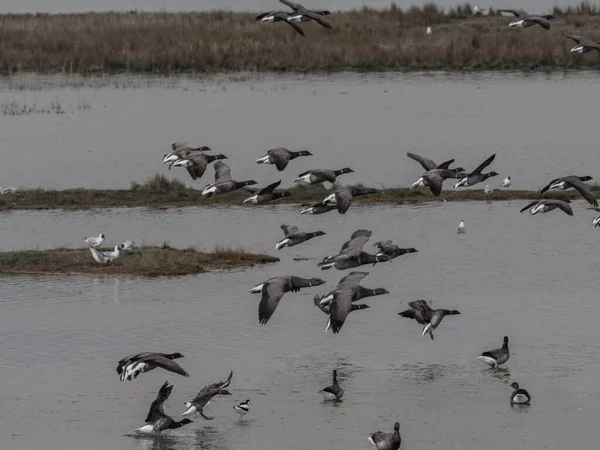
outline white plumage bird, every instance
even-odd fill
[[[464,220],[461,220],[461,221],[457,229],[457,234],[462,234],[466,233],[466,229],[465,225]]]
[[[501,186],[501,187],[508,188],[511,186],[512,181],[510,176],[508,176],[502,181]]]
[[[84,240],[90,247],[99,248],[105,240],[105,236],[102,232],[98,237],[85,237]]]

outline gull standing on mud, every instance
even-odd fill
[[[120,256],[119,246],[118,245],[114,247],[114,251],[103,251],[93,247],[90,247],[90,250],[95,261],[101,264],[109,264],[113,261],[119,258]]]
[[[84,240],[87,244],[91,247],[97,248],[102,245],[106,237],[105,237],[104,233],[102,233],[97,237],[85,237]]]
[[[501,187],[508,188],[511,186],[512,182],[511,178],[512,177],[508,176],[502,181],[501,186]]]
[[[135,242],[132,240],[126,240],[122,242],[121,245],[122,250],[126,251],[130,253],[133,252],[134,249],[137,248]]]
[[[267,154],[260,158],[256,160],[256,164],[271,164],[275,165],[278,171],[283,171],[287,166],[290,161],[296,158],[303,156],[310,156],[313,154],[308,151],[304,150],[298,151],[291,151],[281,147],[267,150]]]

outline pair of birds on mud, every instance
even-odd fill
[[[305,36],[304,30],[302,28],[299,24],[304,22],[313,21],[326,28],[331,30],[332,26],[323,17],[331,14],[331,12],[327,10],[311,10],[298,3],[295,3],[288,0],[279,0],[280,2],[289,7],[292,11],[271,11],[261,14],[256,17],[255,21],[268,22],[283,22],[289,25],[300,35]]]
[[[164,430],[176,429],[193,422],[188,417],[197,414],[206,420],[213,420],[213,417],[206,416],[204,409],[215,395],[233,395],[226,388],[230,385],[233,375],[232,370],[226,380],[205,386],[191,401],[185,403],[186,410],[182,414],[183,419],[179,421],[174,420],[164,412],[163,405],[170,395],[173,388],[168,381],[161,386],[156,398],[152,403],[144,425],[134,431],[141,433],[159,434]],[[127,356],[119,361],[116,369],[121,381],[136,379],[141,373],[145,373],[158,368],[187,377],[190,375],[174,360],[185,357],[180,353],[166,353],[145,352]],[[241,419],[250,411],[251,403],[247,400],[232,407],[238,413]]]
[[[101,246],[104,242],[106,238],[105,234],[101,233],[98,237],[85,237],[84,240],[89,246],[93,259],[98,263],[107,265],[120,257],[122,251],[133,252],[136,247],[135,242],[131,240],[125,240],[120,244],[115,246],[113,251],[101,250]]]

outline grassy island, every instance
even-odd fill
[[[122,252],[120,257],[108,266],[94,262],[89,248],[80,248],[76,249],[60,248],[48,250],[30,250],[7,252],[0,252],[0,274],[46,274],[69,275],[125,275],[151,277],[168,276],[178,276],[203,273],[213,270],[224,270],[249,267],[259,264],[273,263],[280,260],[275,257],[249,253],[241,249],[216,248],[213,252],[203,252],[192,248],[184,249],[175,249],[166,244],[162,246],[146,246],[135,249],[132,253]]]
[[[599,54],[575,55],[570,53],[571,43],[563,34],[577,34],[597,40],[600,35],[600,10],[595,4],[583,3],[574,7],[539,7],[536,13],[552,13],[555,17],[548,32],[538,26],[525,29],[508,28],[511,18],[491,10],[482,16],[474,16],[469,3],[446,11],[434,4],[402,9],[393,4],[389,9],[379,10],[367,8],[338,12],[326,17],[333,27],[330,31],[313,22],[302,24],[306,36],[302,37],[284,23],[255,23],[257,13],[241,13],[222,11],[178,13],[158,12],[118,12],[73,14],[18,14],[0,15],[0,73],[24,71],[86,73],[105,73],[126,72],[170,74],[183,72],[208,73],[227,71],[297,71],[301,72],[421,70],[561,70],[599,67]],[[434,32],[426,37],[425,29],[430,26]]]
[[[69,189],[65,190],[23,189],[12,194],[0,196],[0,211],[17,210],[47,210],[51,209],[74,210],[127,207],[170,208],[178,207],[235,205],[250,208],[264,207],[253,205],[242,205],[243,200],[253,194],[243,190],[207,198],[203,197],[200,191],[189,187],[177,180],[169,180],[162,175],[155,175],[143,184],[133,183],[130,189],[122,190]],[[413,190],[403,187],[390,188],[378,187],[378,193],[354,199],[355,204],[417,204],[440,201],[525,200],[534,200],[540,197],[539,191],[533,190],[496,189],[490,196],[483,193],[483,186],[479,189],[453,190],[448,182],[448,189],[443,191],[441,196],[435,197],[425,188]],[[290,192],[292,195],[267,204],[266,208],[280,204],[293,204],[297,205],[321,202],[331,190],[326,189],[322,186],[300,186],[281,190]],[[575,191],[551,191],[546,193],[544,197],[562,199],[575,199],[581,196]],[[591,185],[595,197],[600,197],[600,186]]]

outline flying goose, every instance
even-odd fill
[[[391,259],[386,255],[372,255],[362,251],[363,246],[367,242],[373,231],[361,229],[354,232],[351,236],[350,240],[344,243],[340,251],[337,255],[325,257],[318,265],[323,271],[334,267],[339,270],[357,267],[366,264],[375,264],[379,262],[389,261]]]
[[[344,391],[339,385],[337,381],[337,370],[334,369],[332,379],[333,377],[332,385],[325,388],[319,391],[324,401],[338,401],[342,398]]]
[[[122,374],[126,367],[134,363],[140,359],[151,356],[160,356],[167,359],[171,360],[185,357],[180,353],[176,352],[171,354],[164,353],[148,352],[141,352],[143,353],[133,354],[128,356],[124,358],[119,361],[116,370],[119,375],[123,375]]]
[[[366,304],[355,304],[355,294],[361,287],[357,286],[347,287],[343,286],[329,293],[326,298],[331,299],[327,305],[321,304],[324,298],[317,296],[314,297],[314,303],[323,312],[329,316],[325,331],[331,329],[334,334],[338,334],[343,326],[350,312],[371,308]]]
[[[177,143],[172,143],[172,152],[171,152],[163,156],[163,164],[169,163],[169,171],[175,162],[180,159],[184,159],[196,153],[200,152],[211,151],[210,147],[203,146],[196,148],[192,148],[187,145],[187,142],[181,142]]]
[[[510,385],[514,390],[511,395],[510,402],[511,405],[515,404],[524,405],[530,405],[531,397],[527,390],[523,389],[520,389],[518,382],[514,382]]]
[[[547,199],[549,200],[537,200],[527,205],[520,210],[521,213],[531,208],[530,214],[533,215],[540,213],[546,213],[558,208],[570,216],[574,216],[571,206],[569,205],[570,201],[566,200]]]
[[[407,156],[412,159],[420,163],[424,170],[428,172],[437,169],[446,169],[454,171],[457,173],[460,172],[464,172],[464,169],[462,167],[454,169],[449,169],[449,166],[456,160],[452,159],[450,160],[438,165],[433,161],[429,159],[413,153],[407,152]],[[425,186],[423,176],[422,176],[414,182],[411,187],[411,190],[416,188]]]
[[[212,398],[217,395],[232,395],[230,392],[224,389],[230,385],[233,374],[232,370],[227,379],[207,386],[203,388],[191,402],[186,402],[185,405],[187,408],[182,414],[182,416],[192,415],[196,413],[206,420],[213,420],[213,417],[209,417],[204,414],[203,408],[208,405]]]
[[[283,231],[285,237],[281,240],[276,243],[275,248],[276,250],[280,250],[286,246],[291,247],[299,244],[311,239],[315,237],[322,236],[326,234],[322,231],[310,232],[299,232],[298,227],[286,225],[285,224],[280,226]]]
[[[253,180],[249,180],[240,182],[234,181],[231,177],[230,168],[224,163],[218,160],[213,166],[215,170],[215,182],[206,186],[202,192],[202,196],[209,197],[216,194],[221,194],[237,190],[245,186],[258,184]]]
[[[570,188],[573,188],[579,192],[583,198],[593,206],[598,208],[598,203],[590,188],[584,181],[588,181],[593,178],[589,176],[580,177],[571,175],[553,180],[541,190],[541,194],[549,190],[566,190]]]
[[[215,155],[207,155],[203,153],[196,153],[184,159],[180,159],[171,164],[175,167],[180,166],[185,167],[192,179],[196,180],[202,177],[206,170],[208,164],[217,160],[228,159],[225,155],[221,154]]]
[[[310,156],[313,154],[308,151],[304,150],[298,151],[291,151],[281,147],[279,148],[275,148],[267,151],[267,154],[260,158],[256,160],[256,164],[274,164],[279,171],[283,171],[287,166],[290,160],[303,156]]]
[[[311,205],[309,204],[303,204],[301,205],[303,209],[300,210],[300,214],[322,214],[328,212],[332,210],[337,209],[337,205],[326,203],[320,202]]]
[[[379,249],[377,255],[385,255],[392,259],[405,254],[419,252],[414,248],[405,248],[407,249],[399,248],[397,245],[393,244],[391,240],[387,240],[385,241],[380,241],[373,244],[373,246]]]
[[[135,430],[137,433],[153,434],[157,435],[166,430],[180,428],[187,424],[192,423],[192,421],[188,419],[184,419],[178,422],[175,421],[164,412],[163,405],[170,395],[173,388],[167,380],[162,386],[159,391],[156,399],[152,403],[147,417],[145,421],[147,424]]]
[[[431,170],[424,173],[421,178],[424,186],[428,187],[434,196],[438,196],[441,194],[444,180],[451,178],[462,178],[465,174],[463,170],[460,171],[458,170],[463,168],[455,169],[440,169],[436,168],[436,169]],[[416,183],[420,183],[418,179]]]
[[[523,10],[504,9],[500,9],[497,11],[513,14],[517,20],[515,20],[509,24],[509,27],[513,27],[522,28],[530,27],[535,25],[539,25],[543,28],[547,30],[551,28],[551,24],[547,21],[554,19],[554,15],[532,15]]]
[[[12,187],[1,187],[0,185],[0,195],[8,195],[16,192],[18,190]]]
[[[298,175],[298,179],[293,180],[298,183],[303,183],[311,185],[314,185],[325,182],[335,183],[337,177],[343,174],[355,172],[349,168],[344,168],[339,170],[319,169],[315,169],[304,172]]]
[[[320,11],[316,11],[305,8],[303,5],[286,0],[280,0],[280,2],[290,7],[294,12],[294,14],[291,14],[289,20],[292,22],[305,22],[310,20],[314,20],[322,26],[331,30],[332,26],[324,20],[322,16],[331,14],[330,11],[324,10]]]
[[[261,292],[262,294],[258,310],[259,323],[263,325],[267,323],[273,314],[285,292],[297,292],[302,288],[317,286],[325,284],[324,280],[317,278],[307,279],[294,276],[281,276],[268,279],[267,281],[254,287],[250,292],[254,293]]]
[[[289,13],[282,11],[269,11],[261,14],[256,17],[255,21],[268,22],[277,22],[282,21],[286,23],[292,27],[296,32],[303,36],[305,36],[303,29],[296,23],[289,20],[291,16]]]
[[[265,204],[273,200],[274,200],[293,195],[289,192],[274,192],[275,189],[281,184],[281,180],[278,181],[267,186],[262,189],[258,190],[256,194],[244,200],[243,203],[261,204]]]
[[[484,352],[477,358],[494,368],[498,368],[502,364],[506,363],[510,356],[508,345],[509,340],[506,335],[503,340],[503,345],[501,349],[496,349],[489,351]]]
[[[364,287],[359,284],[361,280],[365,278],[370,272],[357,272],[355,271],[342,278],[334,290],[323,296],[315,296],[314,299],[315,304],[321,308],[326,314],[330,314],[328,310],[323,310],[322,306],[329,306],[335,297],[335,292],[340,289],[349,289],[353,290],[352,302],[354,302],[367,297],[389,294],[389,293],[386,289],[382,288],[369,289]]]
[[[443,318],[447,315],[454,315],[461,314],[458,310],[435,309],[435,310],[430,307],[425,300],[418,300],[410,303],[409,304],[410,309],[397,313],[402,317],[414,319],[420,324],[424,324],[422,335],[423,337],[428,331],[432,341],[434,338],[433,331],[439,326]]]
[[[349,208],[354,197],[377,193],[378,191],[372,188],[367,188],[347,186],[336,190],[324,199],[322,203],[327,203],[336,204],[339,214],[345,214]]]
[[[233,406],[233,410],[237,413],[238,413],[240,417],[238,419],[243,420],[244,415],[248,413],[250,411],[251,407],[251,403],[249,399],[245,401]]]
[[[477,184],[486,180],[491,177],[499,175],[498,173],[493,171],[485,174],[480,173],[494,161],[496,154],[494,154],[487,159],[474,170],[470,173],[465,176],[457,183],[454,186],[455,189],[460,187],[471,186]]]
[[[379,450],[399,450],[401,443],[401,437],[399,431],[399,424],[397,421],[394,426],[394,433],[385,433],[378,431],[370,435],[367,439]]]
[[[566,38],[573,40],[577,45],[571,48],[570,52],[575,53],[579,53],[581,54],[590,52],[594,50],[600,52],[600,43],[591,40],[581,36],[575,35],[562,35]]]
[[[99,248],[105,239],[105,237],[104,233],[102,233],[97,237],[85,237],[84,240],[90,247]]]
[[[103,251],[99,249],[93,247],[89,247],[93,257],[95,261],[101,264],[105,264],[109,265],[112,262],[120,257],[120,252],[119,245],[114,247],[114,251]]]
[[[166,357],[158,353],[149,353],[131,362],[123,365],[120,380],[123,381],[131,381],[137,378],[139,374],[148,372],[156,368],[161,368],[168,371],[181,375],[185,377],[189,377],[189,374],[177,363],[173,361],[173,355],[166,356]]]

